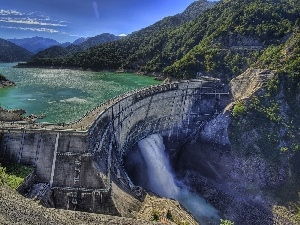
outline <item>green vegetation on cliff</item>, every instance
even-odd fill
[[[33,170],[33,168],[27,166],[15,164],[9,163],[11,164],[5,164],[5,166],[1,166],[1,163],[0,166],[0,185],[6,184],[10,187],[14,189],[16,189]]]
[[[267,85],[264,89],[250,98],[236,103],[232,111],[233,118],[232,127],[232,134],[240,136],[239,132],[244,133],[247,131],[260,130],[258,133],[263,134],[260,138],[256,149],[254,145],[248,146],[250,149],[241,148],[239,141],[242,143],[243,139],[232,136],[233,144],[237,148],[257,154],[257,149],[262,149],[267,157],[279,157],[280,154],[294,153],[298,151],[300,146],[300,115],[297,113],[300,109],[300,33],[297,28],[286,42],[275,47],[271,46],[264,51],[254,66],[261,68],[268,68],[276,70],[276,75]]]
[[[293,33],[288,36],[288,40],[284,43],[270,46],[264,51],[255,64],[256,67],[263,68],[269,68],[276,71],[275,77],[262,89],[249,98],[235,104],[232,113],[233,117],[229,129],[229,133],[233,151],[248,156],[259,155],[270,162],[274,170],[283,169],[281,173],[285,175],[285,179],[281,181],[279,186],[272,187],[269,191],[276,199],[280,207],[275,207],[276,213],[282,213],[281,217],[285,217],[288,211],[292,212],[300,220],[300,136],[300,116],[299,114],[300,106],[300,34],[299,29],[295,29]]]

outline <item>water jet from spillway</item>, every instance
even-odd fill
[[[162,141],[162,137],[158,135],[152,135],[140,141],[139,141],[138,145],[146,162],[148,179],[151,191],[152,191],[161,196],[169,198],[174,198],[178,195],[179,189],[174,180],[170,165],[166,156],[164,152],[165,147]]]
[[[146,186],[144,188],[148,189],[162,197],[171,198],[179,201],[187,210],[191,212],[196,219],[202,224],[219,224],[220,218],[218,215],[218,211],[209,204],[202,198],[198,195],[189,191],[188,188],[181,184],[181,187],[177,186],[178,180],[176,180],[173,173],[170,165],[169,160],[165,152],[165,147],[163,142],[163,138],[158,134],[153,134],[144,139],[139,141],[138,145],[142,155],[145,161],[147,169],[146,168],[148,182],[146,182]]]

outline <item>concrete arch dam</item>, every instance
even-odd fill
[[[213,118],[226,106],[230,99],[228,92],[219,81],[192,80],[155,86],[132,92],[123,96],[119,96],[99,114],[86,131],[64,130],[58,126],[51,129],[27,128],[10,129],[3,127],[1,133],[1,155],[19,163],[32,165],[36,167],[35,174],[27,184],[26,190],[30,187],[50,205],[59,208],[125,216],[129,216],[130,212],[138,208],[145,193],[142,188],[134,185],[124,169],[124,157],[132,147],[140,140],[154,133],[160,133],[165,139],[172,140],[172,151],[176,154],[177,149],[195,137],[205,123]],[[40,184],[37,188],[33,188],[33,183]]]

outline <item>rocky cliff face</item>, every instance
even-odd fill
[[[230,141],[228,135],[227,129],[230,122],[230,115],[229,111],[225,111],[217,116],[217,117],[207,123],[204,127],[200,134],[200,137],[204,140],[210,142],[214,142],[223,145],[230,145]]]
[[[224,48],[232,50],[258,50],[263,49],[263,45],[259,39],[252,36],[248,36],[242,35],[236,32],[227,32],[218,37],[213,41],[214,45],[218,45],[220,48]]]
[[[235,78],[230,82],[231,90],[232,95],[235,102],[245,99],[249,98],[255,93],[258,91],[271,80],[274,76],[274,71],[267,70],[261,69],[257,69],[249,68],[243,73],[239,76]]]
[[[232,220],[237,224],[299,224],[298,211],[299,198],[298,193],[300,189],[299,180],[299,171],[298,130],[295,126],[297,119],[291,109],[291,103],[285,94],[284,85],[276,79],[276,71],[257,69],[249,69],[230,82],[232,97],[232,101],[223,112],[205,125],[198,141],[185,148],[178,164],[174,166],[179,176],[195,190],[202,195],[218,209],[224,218]]]

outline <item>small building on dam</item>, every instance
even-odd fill
[[[205,123],[216,117],[230,101],[229,91],[217,80],[197,79],[153,86],[124,94],[113,99],[92,110],[79,120],[71,124],[33,124],[3,123],[0,132],[1,147],[0,152],[1,157],[22,164],[35,166],[35,172],[25,183],[21,191],[30,196],[38,196],[46,205],[58,208],[124,216],[131,216],[130,212],[138,208],[145,195],[146,191],[141,187],[135,185],[127,171],[124,160],[129,156],[131,151],[140,140],[152,134],[159,133],[165,141],[169,152],[172,156],[179,154],[183,146],[196,138],[202,130]]]

